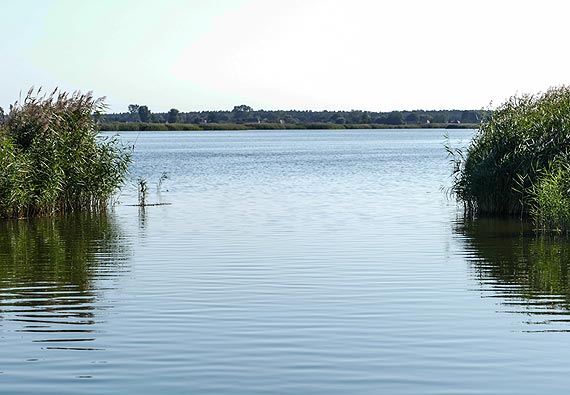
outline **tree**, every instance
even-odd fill
[[[168,123],[177,123],[178,121],[179,110],[173,108],[169,110],[167,120]]]
[[[393,111],[388,114],[388,115],[386,119],[386,124],[393,125],[399,125],[403,124],[403,117],[401,112],[397,111]]]
[[[129,116],[129,120],[133,122],[137,122],[140,121],[139,114],[138,109],[139,111],[139,105],[137,104],[130,104],[128,107]]]
[[[144,106],[139,106],[137,110],[138,112],[139,118],[141,122],[150,122],[151,117],[151,113],[147,106],[146,105]]]
[[[351,110],[350,113],[347,114],[346,121],[351,124],[355,124],[362,123],[362,111],[355,110]]]
[[[436,123],[447,123],[448,121],[448,117],[446,112],[444,111],[439,111],[435,113],[434,114],[432,120]]]
[[[246,121],[253,110],[253,108],[249,106],[245,105],[241,105],[237,106],[234,106],[233,110],[232,111],[232,116],[234,120],[235,121]]]
[[[240,113],[249,112],[253,111],[253,108],[249,106],[245,105],[241,105],[237,106],[234,106],[232,112],[236,113]]]
[[[333,116],[329,120],[337,124],[344,124],[346,123],[346,119],[341,112],[335,112]]]
[[[215,123],[219,122],[219,118],[217,114],[214,112],[208,112],[207,115],[206,119],[208,123]]]
[[[419,117],[417,113],[415,112],[410,112],[405,118],[405,122],[409,124],[418,124],[419,122]]]
[[[478,115],[476,111],[467,111],[467,110],[462,112],[461,117],[461,122],[464,123],[477,123],[479,122]]]

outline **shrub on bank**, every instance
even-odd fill
[[[104,108],[102,100],[93,98],[91,94],[82,94],[78,92],[71,94],[54,91],[51,95],[36,97],[31,89],[22,103],[15,103],[0,128],[0,179],[0,217],[15,217],[53,214],[57,212],[84,210],[98,210],[104,208],[123,182],[130,159],[130,152],[114,138],[104,139],[98,136],[98,129],[94,116]]]
[[[564,178],[568,173],[567,169],[570,162],[570,87],[557,87],[539,95],[527,95],[520,97],[511,97],[489,116],[482,124],[465,154],[460,153],[455,155],[455,169],[452,191],[465,205],[467,211],[477,214],[531,216],[540,227],[547,222],[549,228],[565,229],[569,225],[564,214],[568,209],[564,207],[570,200],[570,196]]]

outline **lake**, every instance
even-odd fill
[[[57,218],[0,222],[0,394],[17,394],[511,394],[566,393],[570,383],[567,366],[570,361],[570,244],[564,240],[534,237],[528,224],[515,220],[465,219],[456,203],[447,197],[451,167],[444,148],[446,130],[409,130],[173,132],[122,133],[121,139],[135,147],[130,179],[108,215],[69,215]],[[149,185],[147,202],[168,205],[137,208],[137,179],[143,177]],[[466,146],[474,131],[448,131],[453,146]]]

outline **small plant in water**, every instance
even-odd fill
[[[148,187],[146,179],[142,178],[139,178],[137,182],[138,184],[138,205],[141,206],[146,206],[146,201],[147,197]]]
[[[162,172],[161,176],[159,179],[157,186],[157,193],[160,193],[162,189],[162,185],[164,181],[168,179],[168,175],[166,172]]]

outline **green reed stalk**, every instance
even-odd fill
[[[557,87],[538,95],[525,95],[521,97],[511,97],[489,116],[481,125],[474,139],[464,155],[454,155],[455,167],[452,191],[460,201],[464,203],[467,210],[475,214],[483,214],[511,216],[531,216],[537,223],[541,221],[547,200],[543,188],[547,188],[552,196],[552,182],[546,182],[550,177],[558,174],[559,169],[566,168],[570,161],[570,87]],[[559,189],[560,195],[551,197],[548,204],[565,204],[568,196],[568,190]],[[549,215],[549,221],[560,222],[560,226],[565,227],[566,220],[562,217],[555,219]]]
[[[87,210],[100,210],[106,207],[112,197],[124,181],[130,159],[130,151],[121,145],[116,138],[104,139],[98,136],[99,131],[95,116],[105,108],[103,99],[94,99],[91,93],[83,94],[77,92],[70,94],[56,90],[49,95],[39,96],[41,89],[35,96],[32,88],[21,103],[17,102],[11,106],[9,114],[0,126],[0,179],[0,217],[18,217],[48,215],[60,212]]]

